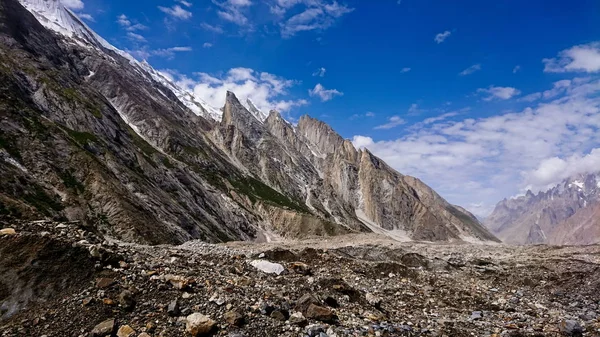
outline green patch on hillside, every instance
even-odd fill
[[[73,130],[63,126],[64,127],[62,127],[73,140],[79,144],[83,146],[90,142],[98,142],[98,139],[94,134],[86,132],[81,132]]]
[[[252,177],[242,177],[244,178],[233,179],[229,179],[232,186],[239,192],[248,196],[253,203],[260,200],[273,205],[287,208],[304,213],[309,213],[308,208],[304,205],[291,199],[258,180]]]
[[[65,187],[71,189],[77,193],[80,194],[84,193],[85,189],[85,186],[81,183],[79,182],[75,176],[73,176],[73,171],[69,169],[62,172],[59,175],[62,180]]]

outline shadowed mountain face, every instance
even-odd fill
[[[535,195],[529,190],[525,196],[514,199],[500,201],[490,216],[485,221],[486,226],[500,238],[507,243],[522,244],[537,244],[541,243],[558,244],[590,244],[600,242],[600,207],[600,177],[596,174],[586,174],[569,178],[547,191]]]
[[[324,123],[306,116],[294,127],[273,110],[267,117],[250,102],[240,103],[233,92],[227,94],[225,106],[221,110],[213,108],[172,83],[146,63],[141,63],[104,41],[56,1],[26,0],[3,0],[0,9],[0,217],[5,223],[17,218],[49,217],[83,221],[90,229],[124,240],[148,243],[180,243],[194,238],[212,242],[265,239],[375,231],[407,239],[441,241],[464,240],[496,240],[471,214],[450,204],[417,179],[400,174],[366,150],[357,150]]]

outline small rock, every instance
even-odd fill
[[[579,336],[583,333],[583,329],[579,322],[574,320],[562,320],[559,324],[559,330],[563,333],[569,336]]]
[[[87,297],[82,300],[82,305],[85,306],[89,305],[93,300],[93,298],[91,297]]]
[[[470,318],[472,320],[478,320],[482,318],[482,312],[480,311],[473,311]]]
[[[180,306],[179,301],[180,300],[176,299],[169,304],[167,310],[167,314],[172,317],[174,317],[179,316],[180,312]]]
[[[116,327],[115,325],[115,321],[114,319],[110,319],[105,321],[104,321],[95,326],[91,332],[91,337],[102,337],[112,335]]]
[[[295,309],[300,312],[305,313],[310,305],[312,304],[319,305],[320,303],[315,297],[310,294],[305,294],[297,301]]]
[[[228,311],[223,316],[226,322],[231,325],[241,327],[244,323],[244,316],[240,313],[237,311]]]
[[[312,273],[311,269],[307,264],[300,262],[295,262],[290,265],[290,269],[294,271],[295,273],[303,275],[311,275]]]
[[[104,298],[103,300],[103,304],[111,306],[115,304],[115,303],[112,299],[108,298]]]
[[[366,299],[368,303],[376,307],[380,305],[382,300],[377,296],[370,293],[367,293],[366,295]]]
[[[186,317],[186,330],[192,337],[205,336],[209,334],[216,326],[216,322],[204,315],[200,313],[194,313]]]
[[[144,332],[144,333],[139,334],[138,337],[151,337],[150,335]]]
[[[278,310],[273,310],[275,311],[271,312],[270,317],[281,321],[285,321],[286,319],[285,315],[282,312]]]
[[[290,315],[289,322],[296,325],[302,326],[307,324],[307,321],[303,314],[300,312],[295,312]]]
[[[170,283],[175,288],[181,290],[185,289],[194,281],[184,278],[183,276],[171,275],[165,275],[165,280]]]
[[[310,304],[306,312],[305,316],[310,319],[314,319],[319,320],[325,322],[330,322],[334,320],[335,319],[335,315],[330,309],[313,304]]]
[[[108,288],[115,284],[116,282],[114,279],[110,278],[100,278],[96,280],[96,287],[101,289]]]
[[[156,329],[156,324],[153,322],[148,322],[146,325],[146,331],[149,333],[153,333]]]
[[[117,337],[132,337],[136,334],[135,330],[128,325],[125,325],[120,328],[119,329],[117,333]]]
[[[127,290],[124,291],[119,294],[119,302],[122,307],[126,310],[131,311],[135,307],[136,301],[132,292]]]
[[[280,275],[285,269],[281,264],[275,263],[270,262],[265,260],[254,260],[250,262],[250,264],[257,269],[265,273],[272,274]]]
[[[5,228],[0,230],[0,236],[9,236],[16,235],[16,231],[12,228]]]

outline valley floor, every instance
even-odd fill
[[[120,336],[189,336],[191,330],[199,336],[401,336],[600,336],[600,246],[575,247],[438,244],[399,242],[377,234],[353,235],[297,241],[255,244],[243,242],[214,245],[193,241],[180,246],[145,246],[106,241],[72,223],[37,222],[15,225],[16,234],[0,236],[0,314],[0,336],[101,336],[113,334]],[[195,312],[211,318],[194,322]]]

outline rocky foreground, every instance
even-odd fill
[[[376,235],[354,235],[325,239],[263,244],[235,243],[216,245],[193,241],[180,246],[145,246],[119,243],[102,238],[76,223],[40,222],[17,224],[0,232],[0,336],[140,336],[320,336],[596,336],[600,335],[600,287],[600,247],[557,247],[539,246],[521,247],[470,245],[439,245],[420,243],[401,243]]]

